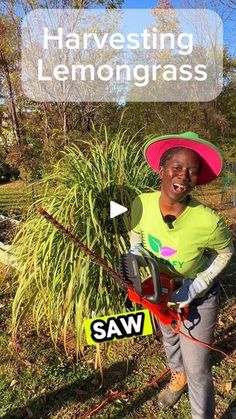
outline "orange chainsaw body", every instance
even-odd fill
[[[145,299],[145,295],[153,294],[154,290],[152,277],[146,278],[142,285],[142,291],[143,297],[138,294],[133,290],[129,289],[128,292],[128,296],[131,301],[140,304],[146,308],[151,312],[164,324],[171,324],[173,321],[178,320],[184,321],[188,316],[189,311],[188,307],[182,309],[180,313],[175,310],[168,307],[167,304],[171,299],[172,292],[176,289],[174,279],[167,274],[161,272],[160,278],[162,293],[161,300],[159,304],[154,304]]]

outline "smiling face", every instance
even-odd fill
[[[197,184],[200,171],[201,164],[201,160],[198,154],[191,150],[187,149],[182,149],[172,154],[168,157],[160,168],[159,174],[161,179],[162,179],[161,188],[162,195],[174,202],[180,202],[184,200],[195,185]]]

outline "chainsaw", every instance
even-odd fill
[[[171,299],[172,292],[177,289],[174,279],[169,275],[165,273],[160,273],[157,261],[152,257],[142,258],[131,253],[121,255],[120,262],[119,271],[122,276],[133,284],[134,288],[132,289],[128,289],[128,297],[131,301],[142,305],[155,315],[163,324],[169,324],[176,320],[184,321],[188,316],[189,310],[187,307],[177,311],[168,307],[167,304]],[[140,275],[140,267],[145,267],[149,268],[151,276],[147,277],[143,282]]]
[[[100,266],[114,278],[122,289],[127,292],[128,297],[131,301],[139,304],[146,308],[152,313],[164,324],[170,324],[174,321],[184,321],[188,316],[188,307],[179,311],[170,308],[166,305],[171,300],[171,296],[176,287],[174,279],[167,274],[159,272],[157,261],[152,257],[145,258],[145,267],[149,268],[150,274],[143,282],[140,273],[140,268],[144,266],[143,259],[141,264],[140,257],[130,253],[123,254],[120,259],[119,272],[110,267],[106,261],[90,249],[78,238],[74,235],[42,207],[38,207],[39,213],[48,221],[52,224],[70,240],[76,244],[93,262]]]

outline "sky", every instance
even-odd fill
[[[223,26],[224,30],[224,43],[227,47],[229,52],[232,56],[236,56],[236,5],[234,10],[230,10],[225,7],[224,11],[224,5],[221,9],[222,13],[228,16],[230,12],[229,18],[226,21]],[[121,8],[152,8],[156,6],[158,0],[125,0]],[[180,0],[172,0],[172,3],[175,8],[181,7],[182,1]],[[220,1],[217,2],[220,4]]]
[[[147,8],[151,8],[155,6],[157,2],[156,0],[144,0],[146,1],[125,0],[123,4],[123,8],[140,8],[142,7]]]
[[[224,27],[224,45],[227,47],[230,54],[235,57],[236,55],[236,5],[234,10],[230,10],[223,6],[220,8],[221,14],[227,15],[227,19],[224,24],[223,29]],[[157,4],[157,0],[124,0],[123,5],[122,3],[122,8],[154,8]],[[180,8],[183,3],[183,0],[172,0],[172,3],[175,8]],[[220,0],[215,0],[216,4],[221,4]],[[209,2],[210,5],[210,0],[205,0],[206,5]],[[225,0],[224,5],[228,1],[230,0]],[[196,0],[192,3],[196,5]],[[230,12],[230,17],[228,16]]]

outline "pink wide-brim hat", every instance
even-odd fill
[[[211,143],[205,140],[199,138],[197,133],[191,132],[186,132],[178,135],[174,134],[157,137],[148,142],[145,148],[144,152],[146,160],[149,165],[154,171],[159,172],[160,166],[160,161],[161,157],[166,151],[176,147],[183,147],[194,151],[202,158],[202,165],[197,184],[200,185],[206,184],[218,177],[222,170],[223,164],[223,159],[221,154],[217,147]]]

